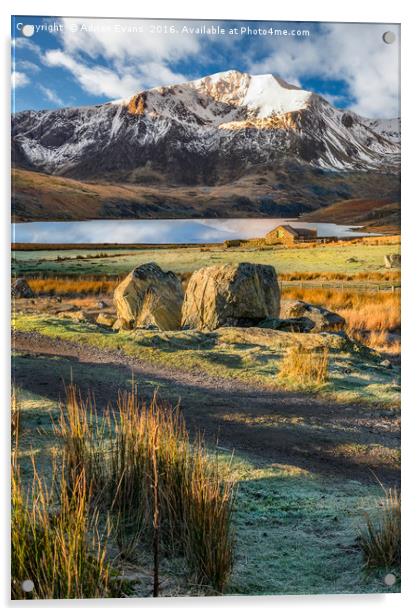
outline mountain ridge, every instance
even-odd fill
[[[152,186],[159,182],[162,187],[198,187],[197,199],[205,186],[230,186],[248,175],[261,182],[263,174],[276,177],[262,198],[278,205],[294,206],[295,212],[327,204],[327,199],[318,198],[316,203],[309,204],[309,186],[296,186],[314,175],[329,174],[330,181],[318,181],[316,197],[321,197],[321,184],[345,183],[344,197],[361,197],[353,184],[358,173],[372,173],[374,178],[382,174],[393,179],[390,195],[396,196],[399,182],[400,138],[398,119],[376,120],[364,118],[350,111],[337,109],[319,95],[292,85],[272,74],[256,75],[230,70],[173,86],[160,86],[139,92],[130,98],[86,107],[72,107],[47,111],[29,111],[16,113],[12,119],[12,159],[14,166],[30,171],[95,183]],[[253,199],[252,189],[237,197],[237,217],[241,214],[239,198]],[[379,190],[379,180],[373,179],[369,191]],[[331,186],[332,199],[338,198],[340,193]]]

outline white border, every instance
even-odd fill
[[[401,614],[414,604],[417,567],[418,490],[416,478],[417,466],[418,409],[417,398],[418,370],[417,336],[418,320],[418,199],[417,126],[418,122],[417,63],[418,20],[412,2],[382,0],[378,3],[355,0],[343,3],[332,0],[300,0],[281,4],[275,0],[244,4],[244,0],[214,0],[202,3],[191,0],[183,0],[179,3],[157,0],[143,4],[137,1],[104,4],[103,0],[63,0],[59,2],[48,0],[5,0],[1,8],[1,41],[3,94],[1,98],[3,137],[0,153],[3,192],[1,224],[1,280],[3,287],[1,306],[3,344],[1,365],[4,431],[3,437],[5,456],[2,466],[5,470],[1,482],[2,541],[0,578],[2,604],[7,609],[22,610],[67,609],[81,613],[90,609],[134,609],[156,613],[166,610],[175,615],[185,612],[224,613],[240,610],[241,614],[251,614],[259,608],[266,614],[289,613],[327,616],[337,611],[342,616],[346,614]],[[402,218],[403,262],[402,270],[403,288],[403,401],[402,456],[403,540],[402,595],[262,597],[252,597],[212,599],[110,600],[12,603],[8,601],[9,587],[9,518],[8,465],[9,429],[8,402],[10,354],[8,325],[9,309],[9,204],[10,200],[9,177],[9,103],[8,92],[10,71],[9,52],[10,14],[90,16],[201,18],[366,22],[402,23]]]

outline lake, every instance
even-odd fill
[[[66,222],[44,222],[16,223],[12,225],[12,241],[20,243],[122,243],[149,243],[153,244],[166,243],[213,243],[231,239],[246,239],[263,236],[278,225],[290,224],[294,227],[317,229],[319,237],[355,237],[374,234],[361,233],[361,227],[354,228],[349,226],[330,223],[313,223],[303,222],[293,219],[202,219],[180,220],[97,220]]]

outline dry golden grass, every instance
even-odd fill
[[[109,279],[105,277],[98,277],[94,279],[89,279],[76,277],[70,278],[62,278],[51,276],[52,277],[30,279],[29,284],[35,294],[44,295],[76,296],[83,295],[91,295],[112,294],[115,288],[119,282],[119,278]],[[350,274],[338,272],[296,272],[290,273],[281,273],[279,277],[279,281],[311,281],[315,280],[334,281],[368,282],[369,281],[387,283],[399,284],[400,280],[400,271],[374,272],[361,272]],[[184,272],[179,275],[184,287],[186,286],[192,272]]]
[[[400,299],[400,293],[388,291],[372,292],[366,292],[355,290],[349,290],[341,291],[333,289],[308,289],[285,289],[282,294],[283,299],[296,299],[314,304],[318,304],[338,313],[346,319],[346,329],[348,334],[375,349],[383,352],[400,353],[400,344],[398,340],[393,340],[388,336],[389,332],[399,332],[401,326]]]
[[[211,592],[222,593],[232,569],[234,539],[232,529],[234,482],[226,479],[217,462],[206,450],[201,440],[191,442],[179,409],[162,406],[155,398],[150,404],[140,403],[136,391],[120,393],[115,411],[97,412],[93,397],[84,400],[72,384],[67,390],[67,401],[61,408],[60,418],[53,423],[55,435],[61,442],[60,454],[51,454],[52,471],[42,478],[32,457],[32,481],[28,486],[21,472],[17,436],[12,450],[12,595],[14,599],[31,598],[85,598],[121,596],[121,580],[113,566],[119,557],[135,559],[139,551],[154,556],[154,597],[159,594],[159,563],[171,558],[182,559],[191,583]],[[28,596],[22,588],[23,580],[33,580],[35,589]]]
[[[390,489],[385,491],[385,496],[382,505],[382,509],[378,515],[374,516],[366,515],[366,527],[361,531],[360,538],[360,546],[363,553],[364,563],[366,568],[393,567],[400,567],[401,553],[401,501],[399,492],[395,489]]]
[[[307,280],[340,281],[366,282],[370,281],[379,283],[380,282],[387,282],[397,284],[400,282],[400,271],[389,271],[379,272],[375,271],[367,272],[348,273],[342,272],[303,272],[281,273],[278,280],[287,281],[303,281]]]
[[[323,385],[327,382],[328,377],[329,355],[329,351],[327,347],[309,350],[305,349],[299,345],[291,346],[280,365],[279,378],[287,383],[296,385],[301,384],[305,387],[315,387]]]
[[[49,295],[51,294],[61,296],[96,295],[112,294],[119,281],[117,280],[86,280],[76,278],[72,279],[46,278],[36,278],[29,281],[30,286],[34,293],[40,295]]]
[[[18,390],[15,384],[13,382],[11,392],[11,434],[13,446],[16,447],[18,446],[21,421],[21,407]]]
[[[28,491],[24,491],[16,449],[12,458],[11,479],[12,504],[11,545],[11,570],[12,584],[11,593],[13,599],[33,598],[38,599],[101,598],[111,596],[116,589],[112,584],[110,568],[106,552],[106,533],[100,532],[98,515],[90,507],[91,502],[85,475],[82,471],[74,479],[72,490],[68,490],[68,485],[64,468],[61,474],[54,466],[52,479],[48,477],[48,483],[41,478],[33,461],[34,480]],[[21,588],[24,580],[34,581],[34,589],[29,595]]]
[[[209,455],[200,440],[191,443],[184,421],[178,410],[163,406],[156,398],[148,405],[139,401],[136,391],[120,393],[115,411],[99,416],[92,399],[83,400],[73,385],[67,391],[67,402],[55,427],[56,433],[62,440],[67,482],[71,491],[78,476],[82,473],[97,505],[110,512],[114,536],[120,552],[131,557],[139,549],[151,550],[158,564],[160,553],[184,557],[194,582],[222,593],[232,568],[233,540],[231,521],[234,490],[234,482],[225,480],[216,463]]]

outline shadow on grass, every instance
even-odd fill
[[[317,470],[350,478],[373,482],[372,470],[382,481],[396,484],[399,480],[398,464],[380,454],[385,448],[396,449],[399,445],[398,428],[392,427],[384,432],[375,431],[372,436],[367,428],[363,429],[357,423],[362,408],[357,405],[351,406],[291,392],[258,390],[253,392],[232,381],[223,386],[207,383],[197,385],[180,382],[174,378],[136,367],[134,372],[123,364],[90,361],[82,362],[74,355],[60,356],[43,354],[35,355],[17,353],[13,362],[13,377],[17,385],[30,392],[55,400],[64,399],[65,385],[71,381],[79,387],[83,395],[93,392],[99,409],[116,400],[118,391],[130,388],[133,380],[138,384],[140,396],[149,399],[157,388],[161,399],[175,405],[180,399],[180,406],[191,432],[203,431],[208,444],[218,442],[221,446],[257,454],[273,462],[295,464],[308,471]],[[321,425],[333,422],[332,429],[318,430]],[[282,420],[274,423],[265,420],[272,417]],[[378,447],[368,451],[371,444]]]

